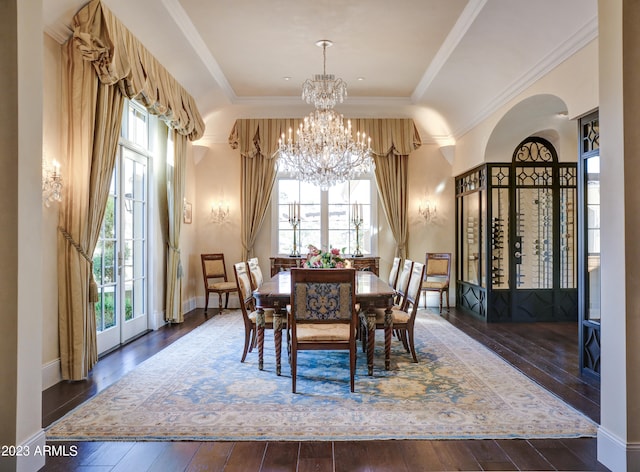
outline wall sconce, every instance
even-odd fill
[[[62,188],[63,190],[62,178],[60,170],[60,165],[55,159],[52,164],[43,160],[42,180],[43,199],[46,207],[50,207],[52,202],[61,202],[62,198]]]
[[[216,208],[212,203],[211,208],[210,219],[212,223],[221,224],[225,222],[229,216],[230,212],[229,205],[224,203],[223,201],[219,201]]]
[[[437,213],[437,209],[435,204],[428,200],[424,200],[426,201],[420,203],[418,211],[420,215],[424,218],[425,222],[430,222],[436,218]]]

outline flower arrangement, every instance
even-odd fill
[[[322,251],[313,245],[308,245],[308,253],[304,265],[305,267],[316,268],[348,268],[350,265],[348,261],[341,257],[341,251],[337,248],[332,248],[328,251]]]

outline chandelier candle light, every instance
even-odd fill
[[[300,223],[300,204],[295,202],[289,204],[288,215],[288,220],[291,225],[293,229],[293,248],[290,254],[291,257],[297,257],[301,255],[297,247],[297,242],[296,237],[297,229]]]
[[[363,257],[360,246],[360,237],[359,231],[361,226],[363,222],[362,213],[362,205],[358,205],[356,202],[352,206],[352,223],[356,230],[356,247],[355,251],[352,256],[355,257]]]
[[[350,119],[344,124],[344,116],[332,110],[336,103],[342,103],[347,95],[347,84],[341,79],[336,79],[334,75],[326,73],[326,48],[334,44],[328,40],[321,40],[315,44],[323,48],[323,74],[318,74],[304,82],[302,89],[302,99],[315,105],[316,110],[304,118],[296,132],[296,140],[293,139],[293,130],[289,129],[287,138],[284,132],[279,140],[278,161],[283,171],[292,173],[300,180],[310,183],[325,190],[337,184],[357,177],[372,170],[374,165],[371,155],[371,138],[366,136],[364,132],[357,132],[354,141]]]

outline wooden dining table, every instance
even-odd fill
[[[368,375],[373,375],[376,320],[375,308],[381,308],[385,310],[385,327],[384,331],[385,345],[385,369],[390,370],[390,352],[392,333],[392,308],[395,291],[388,283],[369,271],[357,271],[356,276],[356,300],[366,320],[366,347]],[[290,302],[291,284],[289,271],[283,271],[276,274],[253,292],[256,301],[257,317],[257,339],[259,358],[259,369],[263,371],[264,363],[264,341],[265,319],[264,310],[268,308],[274,309],[274,319],[273,323],[276,364],[276,374],[281,375],[281,358],[282,332],[287,315],[286,307]]]

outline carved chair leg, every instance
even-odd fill
[[[205,304],[204,313],[207,313],[209,300],[209,292],[207,291],[205,291]]]

